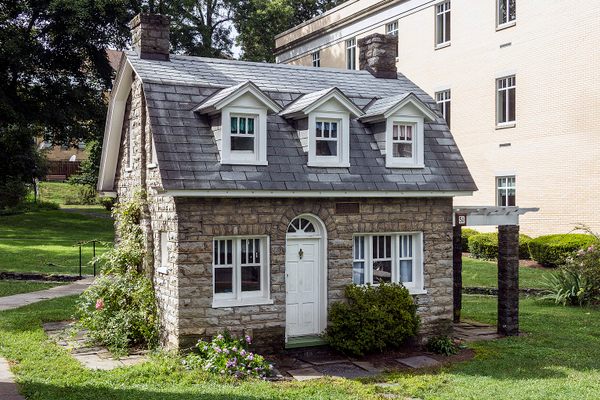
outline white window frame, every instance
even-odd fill
[[[320,63],[320,51],[318,50],[312,53],[312,66],[317,68],[321,66]]]
[[[386,34],[396,36],[398,35],[398,20],[394,21],[393,21],[386,24]]]
[[[250,107],[225,107],[222,112],[222,157],[221,164],[244,165],[267,165],[267,114],[266,109]],[[231,151],[231,117],[241,117],[251,117],[255,118],[254,148],[254,152],[246,151]]]
[[[391,236],[392,240],[391,250],[392,272],[391,283],[401,283],[408,289],[410,294],[424,294],[428,292],[424,289],[424,278],[423,263],[424,259],[423,252],[423,232],[395,232],[387,233],[362,233],[353,235],[353,262],[364,262],[364,284],[379,285],[373,279],[373,236]],[[400,264],[401,258],[404,260],[409,259],[400,257],[400,239],[405,236],[412,236],[412,272],[412,281],[408,282],[400,282]],[[363,237],[364,249],[364,257],[360,259],[355,258],[357,254],[354,247],[357,242],[357,237]]]
[[[446,47],[451,44],[451,0],[447,0],[442,2],[435,4],[435,49]],[[450,24],[450,29],[448,33],[448,37],[446,37],[446,26]],[[439,42],[440,34],[443,40]],[[440,22],[440,16],[441,18],[441,25]]]
[[[516,206],[517,202],[516,201],[516,193],[517,189],[516,184],[516,175],[507,175],[505,176],[496,176],[496,205],[501,207],[501,198],[505,198],[508,207],[508,191],[510,190],[514,190],[515,204],[511,206]],[[511,186],[509,183],[509,179],[513,179],[513,183]]]
[[[451,124],[451,89],[445,89],[447,90],[442,90],[435,93],[435,98],[438,105],[441,113],[447,124],[449,128]]]
[[[213,308],[239,306],[245,306],[265,304],[273,304],[273,301],[270,297],[270,238],[267,236],[228,236],[226,237],[213,237],[212,248],[212,268]],[[261,246],[260,269],[261,288],[257,291],[252,291],[242,292],[241,287],[241,246],[242,240],[252,240],[254,239],[260,239]],[[216,264],[215,256],[217,241],[232,240],[232,263],[230,264],[232,269],[232,293],[215,293],[215,275],[214,270],[225,266]]]
[[[516,11],[515,11],[513,19],[510,19],[511,9],[510,4],[512,0],[496,0],[496,26],[497,30],[499,30],[510,27],[516,25],[517,18]],[[501,11],[501,7],[502,3],[506,5],[506,22],[501,22],[503,16]],[[514,8],[516,9],[516,0],[514,0],[515,6]]]
[[[345,40],[347,41],[346,42],[346,68],[349,70],[356,70],[356,37]]]
[[[349,113],[341,112],[331,112],[311,112],[308,117],[309,131],[309,149],[308,166],[313,167],[350,167],[349,152]],[[338,123],[337,141],[338,143],[338,152],[337,156],[316,156],[316,123],[319,119],[331,122],[332,120]]]
[[[516,104],[517,100],[516,95],[516,75],[512,75],[501,77],[496,79],[496,126],[501,128],[504,127],[512,127],[516,125],[517,115]],[[514,100],[514,120],[509,119],[510,100],[509,91],[513,89],[515,93]],[[502,115],[500,106],[502,101],[501,95],[504,91],[505,97],[504,101],[505,105],[505,114]],[[505,82],[503,87],[500,86]],[[503,122],[500,118],[503,117]]]
[[[386,122],[386,167],[391,168],[424,168],[424,117],[408,116],[390,116]],[[393,157],[393,128],[394,124],[413,125],[413,153],[411,158],[405,157]]]

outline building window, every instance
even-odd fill
[[[347,65],[347,69],[351,70],[355,70],[356,68],[356,38],[354,38],[346,40],[346,53]]]
[[[398,37],[398,21],[396,21],[386,24],[386,34]],[[396,56],[398,56],[399,45],[398,45],[396,50],[397,50]]]
[[[246,305],[264,303],[268,301],[268,286],[267,237],[239,237],[237,238],[218,238],[213,241],[213,288],[214,293],[213,306]]]
[[[510,26],[514,24],[516,20],[516,0],[497,0],[497,12],[498,10],[497,19],[497,23],[498,27]]]
[[[382,282],[391,283],[401,283],[413,293],[423,291],[422,238],[422,233],[401,233],[397,234],[355,235],[353,241],[353,283],[358,285],[367,284],[377,284]]]
[[[503,177],[496,177],[497,195],[497,206],[516,206],[516,180],[515,176],[507,176]]]
[[[255,124],[256,116],[232,115],[231,117],[230,132],[231,133],[230,140],[230,149],[233,153],[237,151],[254,153],[255,149]]]
[[[337,157],[339,152],[338,149],[338,132],[339,120],[331,120],[317,119],[315,128],[316,136],[316,157],[326,157],[330,156]]]
[[[396,167],[404,167],[408,168],[415,167],[423,167],[424,163],[424,152],[423,141],[424,133],[423,118],[415,117],[403,117],[393,118],[388,119],[387,127],[386,152],[386,166],[391,168]]]
[[[450,89],[442,91],[435,93],[436,101],[441,112],[449,128],[451,121],[451,93]]]
[[[160,232],[160,266],[163,267],[167,267],[168,265],[169,254],[168,253],[168,233],[166,232]]]
[[[436,29],[435,27],[436,35],[436,47],[446,46],[450,43],[451,37],[451,5],[450,1],[446,1],[436,5]]]
[[[497,79],[496,83],[497,93],[497,125],[515,124],[516,120],[516,78],[514,75]]]
[[[320,67],[320,51],[316,51],[312,53],[312,66],[315,67]]]

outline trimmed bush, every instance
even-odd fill
[[[547,235],[532,239],[529,243],[529,248],[532,259],[541,264],[548,267],[555,267],[565,262],[568,257],[578,250],[587,248],[596,241],[594,235],[584,234],[556,234],[554,235]]]
[[[428,340],[426,347],[427,350],[436,354],[447,356],[453,355],[458,353],[459,348],[452,338],[445,336],[437,336]]]
[[[326,331],[326,338],[332,348],[345,354],[358,356],[373,352],[381,352],[388,348],[399,348],[407,339],[416,335],[420,320],[416,314],[417,307],[406,288],[398,284],[387,284],[383,283],[377,286],[366,285],[362,286],[350,285],[346,287],[345,292],[348,303],[333,303],[329,312],[330,323]]]
[[[473,229],[468,228],[464,228],[463,230],[462,228],[462,252],[469,252],[469,248],[468,241],[469,237],[473,236],[474,235],[480,234],[481,233]]]
[[[474,258],[477,258],[489,260],[493,260],[497,258],[498,252],[498,233],[478,233],[480,234],[469,236],[469,251]],[[519,259],[526,259],[530,258],[528,245],[532,239],[528,236],[520,233],[519,238]]]

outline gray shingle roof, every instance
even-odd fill
[[[163,187],[168,190],[183,189],[215,189],[282,190],[403,191],[474,191],[476,187],[465,163],[443,119],[439,115],[435,121],[425,124],[425,169],[389,169],[368,126],[352,119],[350,129],[350,168],[320,168],[307,166],[307,155],[303,150],[297,132],[290,122],[277,115],[268,115],[268,166],[244,166],[220,165],[219,152],[207,118],[192,110],[223,87],[230,87],[250,80],[272,99],[284,108],[302,95],[334,87],[338,88],[359,107],[364,107],[378,97],[387,97],[412,92],[431,107],[435,107],[433,100],[400,73],[397,80],[375,78],[367,72],[244,62],[172,55],[170,61],[142,60],[134,53],[128,51],[127,56],[135,71],[143,80],[147,104]]]
[[[394,96],[382,98],[376,100],[366,109],[365,113],[362,117],[362,119],[366,119],[372,117],[383,114],[406,98],[410,96],[413,92],[407,92],[402,94]]]
[[[284,116],[300,112],[312,104],[325,96],[335,90],[335,88],[328,88],[318,91],[309,93],[304,95],[288,105],[285,109],[280,112],[280,115]]]

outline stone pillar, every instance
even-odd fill
[[[510,336],[518,335],[519,331],[519,324],[518,320],[519,306],[519,229],[518,225],[504,225],[499,226],[498,245],[498,327],[498,333]]]
[[[462,307],[462,228],[459,224],[453,227],[453,321],[456,323],[460,322],[461,311]]]
[[[398,41],[398,37],[393,35],[387,35],[375,33],[358,40],[359,56],[359,69],[368,71],[374,76],[378,78],[397,79],[397,71],[396,62]]]
[[[170,24],[170,17],[158,14],[146,14],[142,13],[134,17],[129,24],[131,31],[133,48],[141,58],[169,61],[170,43],[170,38],[169,34]]]

